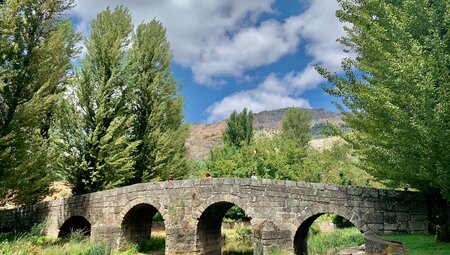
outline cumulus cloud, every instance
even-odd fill
[[[246,73],[250,70],[277,62],[281,57],[295,53],[302,43],[311,60],[302,70],[294,70],[286,74],[269,74],[256,88],[235,93],[211,105],[207,110],[209,122],[226,118],[234,109],[240,110],[246,107],[255,112],[291,106],[309,107],[308,101],[301,98],[301,93],[316,86],[324,80],[314,69],[314,65],[321,65],[332,71],[338,71],[341,59],[346,56],[336,39],[344,34],[342,25],[335,16],[338,5],[336,0],[301,0],[309,6],[304,12],[282,20],[266,19],[262,21],[261,16],[267,14],[277,15],[272,4],[277,0],[232,0],[222,1],[200,0],[110,0],[101,1],[83,0],[76,0],[76,6],[71,14],[77,19],[77,29],[87,35],[90,22],[97,13],[109,6],[125,5],[129,9],[135,24],[155,18],[161,21],[167,28],[167,37],[171,44],[175,62],[191,70],[195,81],[206,85],[223,84],[223,80],[231,77],[239,81],[253,79]]]
[[[174,62],[191,69],[196,82],[206,84],[212,84],[216,81],[227,77],[241,78],[247,70],[276,62],[279,58],[296,50],[299,43],[298,29],[291,24],[289,20],[282,22],[270,19],[260,23],[259,15],[275,13],[271,6],[275,0],[232,0],[222,1],[200,0],[155,0],[151,1],[143,0],[112,0],[106,1],[76,0],[76,6],[72,13],[78,20],[77,29],[87,35],[90,22],[98,12],[109,6],[125,5],[130,10],[135,24],[155,18],[159,20],[166,26],[168,39],[174,54]]]
[[[308,101],[304,99],[291,97],[292,88],[304,85],[304,78],[291,73],[283,77],[278,77],[274,74],[270,74],[257,88],[249,90],[241,91],[225,98],[220,101],[215,103],[208,108],[207,111],[209,115],[207,122],[211,123],[226,118],[235,110],[239,112],[246,108],[256,113],[266,110],[271,110],[288,107],[297,107],[310,108]]]
[[[312,0],[307,10],[303,13],[289,18],[283,25],[287,31],[295,31],[300,37],[305,44],[306,52],[312,59],[303,70],[295,71],[282,75],[270,74],[254,89],[238,92],[226,97],[220,101],[213,104],[207,109],[208,117],[208,122],[213,122],[228,117],[233,110],[240,111],[245,107],[255,112],[293,106],[305,107],[309,108],[309,102],[299,96],[305,91],[314,88],[325,80],[317,72],[314,68],[315,65],[320,65],[325,67],[331,71],[339,71],[341,59],[345,57],[349,57],[343,50],[342,46],[336,42],[336,39],[344,35],[343,26],[334,15],[339,6],[335,0]]]

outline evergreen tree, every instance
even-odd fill
[[[288,109],[283,119],[281,126],[282,135],[285,139],[295,141],[299,147],[306,147],[311,138],[311,132],[310,128],[311,124],[311,114],[305,110],[298,108],[293,107]]]
[[[130,68],[127,70],[130,76],[130,85],[132,89],[130,108],[135,117],[134,134],[136,140],[140,142],[137,151],[137,158],[135,166],[136,172],[133,182],[142,182],[165,179],[170,175],[176,178],[184,178],[187,174],[187,149],[185,144],[188,128],[183,122],[183,115],[182,111],[183,99],[180,94],[179,87],[174,79],[170,67],[171,54],[169,44],[166,38],[166,31],[160,22],[154,20],[149,23],[139,24],[133,37],[133,44],[128,57]]]
[[[253,116],[252,112],[245,109],[239,114],[235,111],[231,114],[227,121],[227,126],[223,134],[223,140],[224,144],[231,145],[238,148],[246,144],[250,144],[253,136]]]
[[[52,179],[53,159],[55,155],[52,146],[53,137],[51,131],[54,118],[55,107],[67,81],[67,73],[70,67],[70,61],[75,52],[75,43],[78,39],[78,35],[73,32],[70,21],[63,18],[63,14],[73,5],[71,0],[44,0],[39,2],[28,0],[4,1],[0,6],[0,144],[0,197],[7,192],[13,194],[17,203],[33,203],[49,192],[49,185]]]
[[[134,120],[126,109],[127,97],[127,80],[125,55],[130,42],[129,36],[133,28],[128,10],[123,7],[118,7],[113,10],[107,9],[99,14],[92,22],[90,36],[86,43],[87,52],[75,81],[75,97],[69,100],[75,104],[65,110],[69,115],[65,120],[73,123],[63,125],[68,133],[62,135],[66,140],[67,161],[73,165],[65,165],[69,180],[73,185],[73,194],[80,194],[126,185],[134,176],[135,152],[139,142],[132,140],[133,124]]]

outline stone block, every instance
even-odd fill
[[[406,202],[398,202],[394,204],[394,210],[398,212],[406,212],[410,211],[410,204]]]
[[[425,232],[427,231],[427,226],[428,222],[426,221],[410,221],[409,224],[409,229],[410,231]]]
[[[397,222],[397,216],[395,212],[388,212],[384,213],[384,222],[388,224],[393,224]]]
[[[384,227],[384,224],[367,224],[367,225],[371,231],[376,232],[378,232],[383,231]]]
[[[428,216],[426,215],[421,214],[417,215],[413,215],[415,214],[411,215],[411,221],[415,222],[416,221],[423,221],[428,220]]]
[[[384,223],[384,218],[382,213],[376,213],[371,212],[363,214],[362,219],[364,222],[369,223],[377,223],[381,224]]]
[[[392,190],[388,190],[387,192],[387,196],[393,198],[404,198],[404,192],[402,191]]]
[[[362,195],[364,197],[372,197],[377,198],[378,196],[378,190],[376,189],[368,188],[364,188]]]
[[[347,194],[352,195],[358,196],[362,194],[363,190],[360,188],[351,186],[347,188]]]
[[[398,226],[397,224],[393,224],[385,223],[384,226],[384,231],[396,231],[398,230]]]

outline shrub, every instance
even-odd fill
[[[252,240],[253,234],[252,229],[247,227],[240,227],[242,228],[238,228],[237,232],[238,236],[238,240],[242,240],[244,241],[248,240]]]
[[[316,224],[312,224],[309,229],[308,235],[310,236],[314,236],[320,234],[320,227]]]
[[[342,217],[342,216],[337,215],[333,218],[333,222],[337,228],[345,228],[354,227],[354,225],[348,220]]]

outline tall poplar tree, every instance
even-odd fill
[[[170,69],[170,61],[172,57],[169,44],[166,38],[166,30],[160,22],[153,20],[151,22],[140,24],[133,36],[133,43],[129,53],[129,69],[131,94],[130,103],[131,112],[135,116],[134,135],[136,140],[140,142],[137,151],[137,158],[135,166],[136,174],[133,182],[143,182],[164,179],[171,175],[175,178],[181,178],[187,176],[187,150],[185,143],[188,129],[187,125],[183,124],[183,114],[182,110],[183,102],[177,82],[173,79],[173,75]]]
[[[70,21],[64,18],[63,14],[73,5],[71,0],[44,0],[40,1],[22,0],[11,0],[0,3],[0,177],[0,197],[6,192],[13,195],[17,203],[34,203],[49,191],[49,185],[52,179],[51,170],[53,169],[52,136],[51,129],[53,125],[55,107],[66,84],[70,67],[70,61],[75,52],[75,43],[78,37],[72,29]]]
[[[65,110],[69,115],[68,121],[76,122],[65,126],[70,133],[69,137],[65,138],[68,143],[67,147],[68,157],[72,165],[66,165],[69,180],[73,185],[73,193],[80,194],[126,185],[134,176],[135,153],[138,142],[132,140],[133,124],[134,120],[126,108],[127,96],[126,63],[125,59],[127,48],[130,42],[129,36],[133,28],[130,15],[127,9],[123,7],[118,7],[113,10],[107,9],[99,14],[92,22],[90,35],[86,42],[87,53],[81,64],[81,69],[77,74],[75,82],[75,98],[69,99],[75,104]]]

